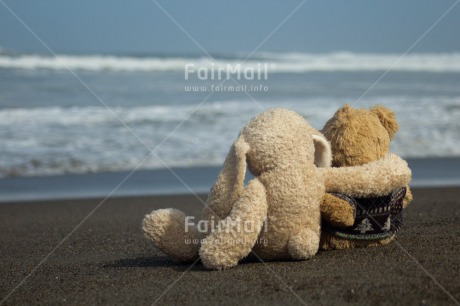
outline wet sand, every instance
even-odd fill
[[[376,304],[401,305],[454,305],[460,298],[460,188],[413,189],[415,201],[404,211],[404,224],[397,241],[383,247],[338,251],[320,252],[313,259],[302,262],[268,262],[246,261],[232,269],[224,271],[206,271],[199,262],[193,266],[176,263],[155,249],[142,233],[141,222],[144,215],[154,209],[174,206],[198,217],[202,206],[201,200],[193,196],[130,197],[109,199],[49,256],[37,270],[33,269],[100,203],[98,199],[9,203],[0,204],[0,301],[7,297],[4,305],[41,304],[70,304],[74,305],[117,304],[149,305],[155,302],[159,305],[168,304],[197,305],[201,304],[282,305],[372,305]],[[33,272],[11,295],[7,296],[32,270]]]

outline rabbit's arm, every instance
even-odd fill
[[[357,197],[380,196],[386,195],[396,188],[402,187],[408,184],[411,178],[411,171],[406,162],[395,154],[389,153],[381,159],[360,166],[332,168],[321,168],[317,169],[324,175],[325,186],[327,192],[335,192],[344,193],[348,195]]]

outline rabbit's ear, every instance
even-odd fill
[[[315,151],[314,158],[314,162],[317,167],[330,167],[332,159],[332,155],[331,148],[330,144],[324,136],[315,134],[312,134],[312,137],[314,145]]]
[[[244,182],[246,171],[247,162],[246,161],[246,155],[250,148],[248,144],[241,135],[233,144],[227,156],[219,175],[210,192],[207,202],[207,213],[210,213],[222,219],[227,217],[231,210],[234,204],[240,197],[244,190]]]

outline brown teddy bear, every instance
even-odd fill
[[[320,249],[326,250],[373,246],[388,244],[394,237],[401,224],[401,211],[413,199],[409,187],[406,186],[395,190],[390,194],[369,194],[364,197],[354,198],[346,194],[332,193],[325,194],[321,206],[321,213],[323,221],[320,243]],[[398,125],[393,112],[385,107],[378,105],[368,109],[354,109],[347,105],[343,105],[325,125],[322,132],[331,144],[333,154],[332,167],[349,167],[363,165],[381,159],[388,153],[390,142],[398,129]]]

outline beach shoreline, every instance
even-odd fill
[[[207,194],[218,175],[220,168],[219,166],[197,167],[144,170],[139,170],[132,173],[128,171],[63,175],[20,177],[14,177],[0,179],[0,204],[5,203],[31,201],[79,199],[102,198],[110,194],[110,197],[128,197],[188,194],[192,193]],[[406,159],[412,171],[412,180],[410,184],[411,188],[426,187],[451,187],[460,186],[460,157],[444,157],[442,158],[432,158]],[[249,172],[246,177],[251,178]]]
[[[446,188],[414,188],[413,192],[415,200],[404,212],[404,223],[397,240],[388,246],[340,251],[319,252],[313,259],[301,262],[290,261],[262,263],[248,261],[226,271],[206,271],[199,262],[193,266],[177,263],[158,251],[142,234],[141,223],[143,216],[155,209],[173,207],[183,210],[188,215],[199,216],[206,196],[181,195],[111,198],[102,203],[103,198],[5,203],[0,206],[0,244],[2,249],[0,299],[4,298],[32,271],[31,275],[5,300],[5,305],[32,304],[153,304],[220,304],[284,304],[360,305],[379,304],[410,305],[451,305],[460,299],[460,257],[460,227],[460,187]],[[77,227],[82,220],[86,220],[60,245],[61,241]],[[45,257],[44,263],[34,270]],[[57,246],[55,252],[46,257]]]

